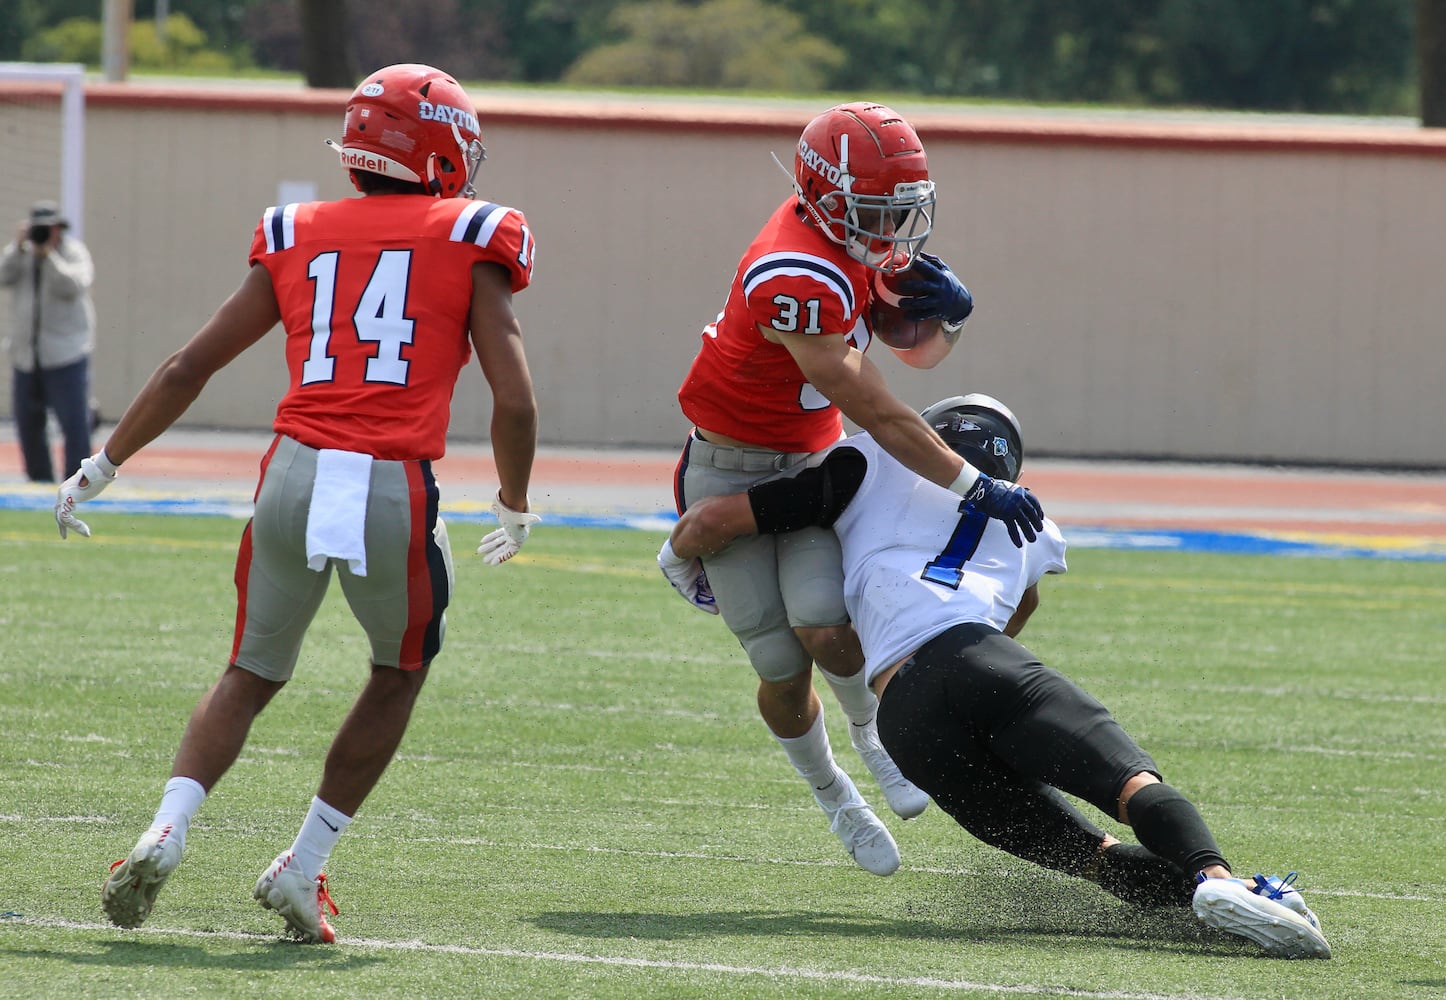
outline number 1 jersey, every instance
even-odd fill
[[[533,261],[531,233],[520,211],[488,202],[409,195],[373,195],[336,201],[292,204],[267,208],[253,237],[249,262],[265,267],[270,275],[285,331],[289,386],[278,407],[273,428],[311,447],[361,452],[383,460],[438,459],[444,454],[454,384],[470,356],[469,328],[473,264],[489,261],[506,269],[514,293],[530,283]]]
[[[842,547],[846,604],[865,654],[865,674],[869,680],[928,640],[958,623],[984,623],[1003,631],[1025,591],[1046,574],[1066,572],[1066,543],[1056,524],[1047,518],[1037,540],[1017,549],[1003,522],[986,517],[951,491],[924,480],[898,463],[868,433],[857,433],[837,446],[855,449],[865,457],[868,468],[855,495],[833,525]]]

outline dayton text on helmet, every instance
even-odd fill
[[[799,157],[807,167],[822,177],[831,185],[836,186],[840,183],[841,173],[838,166],[828,161],[823,154],[810,147],[804,140],[800,139],[798,145]]]
[[[474,135],[480,135],[480,123],[472,112],[445,104],[434,104],[423,100],[418,106],[418,116],[423,120],[433,120],[446,124],[456,124],[468,130]]]

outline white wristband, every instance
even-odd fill
[[[91,459],[105,476],[112,479],[117,475],[119,466],[111,461],[103,447]]]
[[[949,486],[949,489],[964,498],[978,481],[980,474],[970,463],[964,462],[959,474]]]

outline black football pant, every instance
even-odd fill
[[[1154,760],[1129,737],[1102,704],[1060,673],[1041,664],[1027,648],[986,624],[958,625],[925,644],[888,682],[878,713],[878,730],[884,746],[902,772],[975,838],[1044,867],[1077,875],[1095,864],[1104,832],[1086,819],[1059,790],[1087,801],[1113,818],[1118,814],[1118,795],[1129,778],[1146,771],[1159,775]]]

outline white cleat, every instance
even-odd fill
[[[849,728],[851,743],[879,785],[891,810],[897,815],[906,820],[917,816],[926,810],[930,802],[929,796],[903,776],[883,746],[878,735],[876,722],[871,722],[866,726],[858,726],[851,723]]]
[[[844,783],[845,793],[841,801],[831,803],[814,796],[831,820],[830,828],[857,864],[872,874],[888,877],[900,867],[900,856],[895,842],[888,830],[858,792],[852,781],[846,774],[839,772],[838,782]]]
[[[1329,944],[1318,928],[1292,908],[1255,892],[1246,883],[1234,878],[1202,879],[1193,896],[1193,909],[1197,917],[1207,925],[1249,939],[1263,948],[1270,956],[1295,959],[1329,959],[1332,953]]]
[[[173,827],[168,824],[147,830],[127,857],[114,863],[102,890],[102,906],[111,923],[123,928],[139,927],[151,913],[158,893],[182,859],[182,843],[172,836]]]
[[[333,916],[339,912],[329,895],[324,872],[315,879],[308,879],[296,864],[292,853],[288,851],[278,856],[257,881],[253,894],[263,908],[275,910],[283,917],[289,932],[305,943],[334,943],[335,933],[328,919],[328,909]]]

